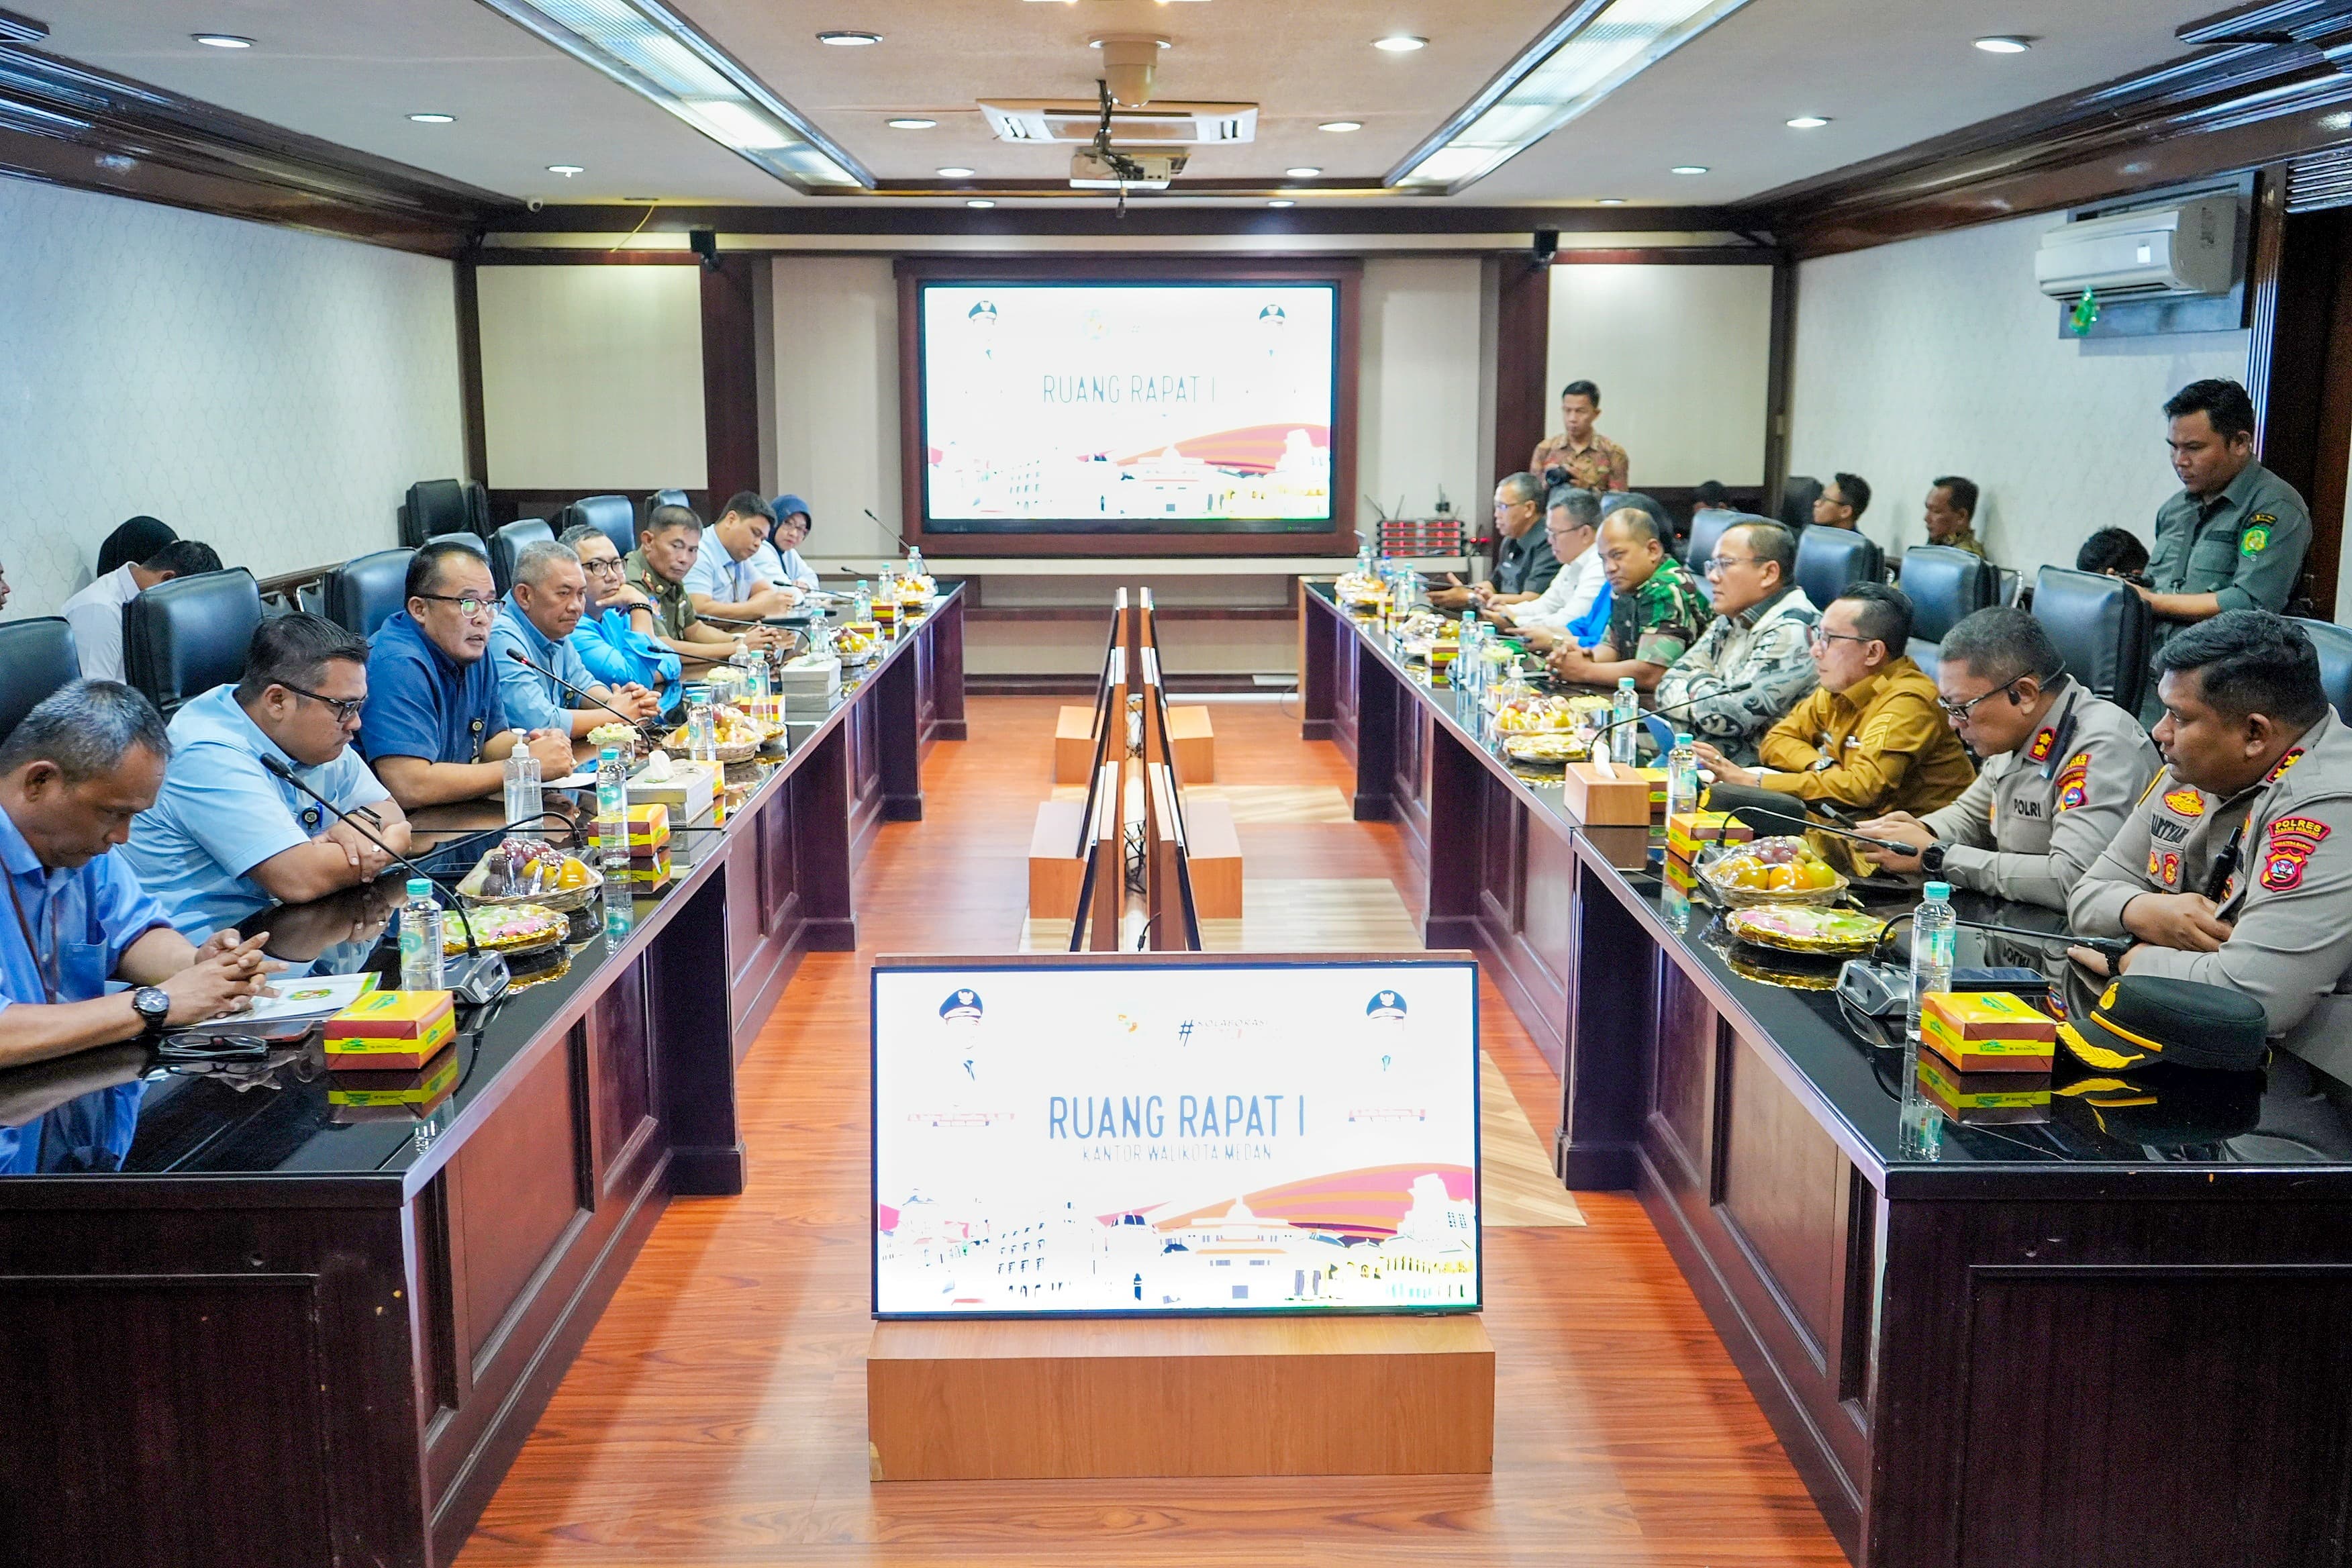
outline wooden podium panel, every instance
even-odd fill
[[[1202,705],[1173,706],[1167,710],[1168,742],[1178,780],[1186,785],[1214,782],[1214,748],[1213,727],[1209,708]]]
[[[867,1363],[869,1437],[877,1481],[1257,1475],[1491,1474],[1496,1379],[1494,1350],[1478,1316],[1124,1320],[877,1323]]]
[[[1056,784],[1084,784],[1088,782],[1097,748],[1094,722],[1097,709],[1084,705],[1065,705],[1058,709],[1055,740],[1053,782]]]
[[[1028,918],[1067,920],[1075,915],[1087,859],[1078,851],[1085,810],[1083,802],[1049,800],[1038,805],[1028,863]]]
[[[1239,839],[1229,804],[1220,799],[1194,798],[1185,801],[1186,850],[1199,918],[1239,920],[1243,915],[1243,863]]]

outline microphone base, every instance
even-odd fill
[[[479,1006],[495,1000],[508,990],[510,981],[509,968],[503,955],[494,952],[453,957],[445,962],[445,982],[458,1002]]]

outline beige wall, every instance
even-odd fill
[[[1548,435],[1559,431],[1558,390],[1570,380],[1591,380],[1603,395],[1599,429],[1628,449],[1633,489],[1693,486],[1711,478],[1731,485],[1759,485],[1764,479],[1771,286],[1770,267],[1722,265],[1555,265],[1551,269],[1547,375]]]
[[[496,488],[640,491],[664,488],[701,489],[707,479],[701,352],[699,269],[690,265],[482,267],[478,272],[489,484]]]
[[[2032,263],[2041,235],[2061,219],[2042,216],[1807,262],[1799,268],[1791,413],[1790,472],[1824,478],[1840,469],[1859,473],[1874,489],[1864,529],[1891,547],[1924,542],[1923,499],[1934,478],[1958,473],[1982,487],[1979,532],[1996,561],[2031,575],[2043,563],[2071,566],[2083,539],[2101,526],[2126,526],[2151,542],[2155,510],[2178,487],[2167,462],[2160,404],[2189,380],[2245,376],[2249,335],[2242,331],[2079,342],[2059,335],[2059,307],[2036,291]]]

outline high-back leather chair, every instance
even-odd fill
[[[58,616],[0,623],[0,741],[4,739],[37,704],[67,684],[80,678],[80,667],[68,623]]]
[[[404,548],[375,552],[350,559],[327,578],[324,613],[331,621],[362,637],[371,637],[385,619],[404,605],[406,572],[414,551]]]
[[[454,479],[422,480],[411,486],[401,511],[401,542],[413,548],[436,534],[462,531],[481,537],[489,531],[487,493],[481,484]]]
[[[2097,694],[2137,714],[2147,687],[2153,621],[2148,606],[2131,585],[2116,577],[2044,565],[2037,574],[2031,614],[2042,625],[2061,656],[2067,673]]]
[[[1796,555],[1794,579],[1816,608],[1825,611],[1848,585],[1857,582],[1884,580],[1884,555],[1877,542],[1859,531],[1834,528],[1807,528],[1800,537]]]
[[[1728,510],[1710,510],[1694,512],[1685,559],[1691,576],[1701,594],[1711,605],[1713,587],[1706,574],[1706,563],[1712,556],[1725,533],[1732,527],[1753,522],[1771,521],[1749,514]]]
[[[526,547],[535,542],[552,541],[555,535],[548,521],[541,519],[522,519],[494,531],[489,540],[489,560],[495,584],[501,595],[512,587],[516,560]]]
[[[1906,551],[1901,562],[1897,584],[1913,603],[1914,622],[1909,655],[1932,679],[1939,664],[1939,644],[1951,628],[1969,615],[1995,604],[1999,591],[1998,572],[1986,560],[1969,552],[1943,546],[1917,545]]]
[[[1819,499],[1824,488],[1821,481],[1810,476],[1790,476],[1785,482],[1778,516],[1781,523],[1801,533],[1811,524],[1813,503]]]
[[[688,492],[682,489],[667,489],[654,492],[649,498],[647,503],[648,516],[653,509],[667,505],[690,507],[691,503]]]
[[[2311,637],[2318,656],[2322,685],[2331,704],[2345,721],[2352,723],[2352,628],[2325,621],[2297,618],[2294,623]]]
[[[241,675],[251,637],[264,617],[257,585],[249,570],[236,568],[168,580],[142,592],[126,606],[124,651],[127,682],[148,696],[167,718],[188,700]]]
[[[562,519],[563,531],[582,523],[595,527],[613,542],[616,550],[625,555],[636,548],[635,509],[626,497],[616,495],[602,495],[583,498],[566,508]]]
[[[487,562],[490,560],[490,547],[483,536],[462,531],[436,534],[425,542],[429,544],[455,543],[474,552]]]

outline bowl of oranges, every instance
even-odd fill
[[[1738,847],[1699,868],[1698,875],[1720,902],[1734,910],[1771,904],[1832,905],[1843,900],[1849,880],[1813,851],[1803,838],[1792,836],[1759,838]]]

